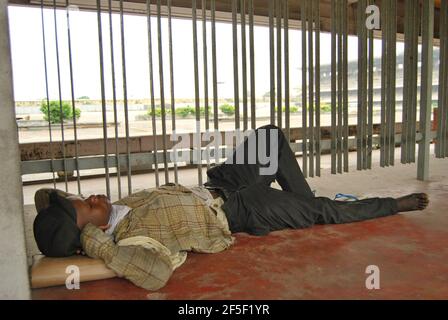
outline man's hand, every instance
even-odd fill
[[[76,252],[77,255],[80,255],[85,256],[86,254],[82,249],[78,249]]]

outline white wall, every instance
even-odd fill
[[[20,161],[17,128],[15,117],[10,50],[9,32],[7,14],[7,0],[0,0],[0,299],[30,299],[28,271],[26,256],[23,217],[23,200],[20,171]]]

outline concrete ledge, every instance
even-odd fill
[[[41,130],[48,127],[48,121],[40,120],[17,120],[17,125],[20,130]],[[103,122],[82,122],[77,124],[76,126],[79,130],[79,128],[103,128]],[[72,129],[74,126],[72,122],[64,122],[64,128]],[[61,125],[60,123],[51,124],[52,130],[56,130],[60,129]],[[105,125],[110,128],[116,124],[113,122],[109,122]],[[120,122],[118,122],[116,126],[120,126]]]

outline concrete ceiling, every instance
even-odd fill
[[[327,32],[331,32],[331,0],[320,0],[320,22],[322,31]],[[348,32],[352,35],[356,35],[356,14],[357,0],[347,0],[349,4],[347,16],[348,20]],[[125,0],[125,11],[137,14],[144,11],[146,0]],[[405,0],[397,0],[397,34],[403,34],[404,24]],[[256,16],[265,17],[269,16],[269,0],[254,0],[254,12]],[[289,14],[290,20],[300,21],[300,10],[301,0],[289,0]],[[77,6],[81,9],[91,10],[96,8],[96,0],[70,0],[69,3]],[[231,5],[233,1],[227,0],[216,0],[216,10],[225,13],[230,13],[232,9]],[[186,12],[191,8],[191,0],[172,0],[172,6],[177,8]],[[438,39],[440,0],[435,0],[435,13],[434,22],[435,28],[434,33],[434,38]],[[9,4],[36,6],[40,6],[41,0],[9,0]],[[65,6],[65,0],[56,0],[58,6]],[[44,5],[52,6],[53,0],[44,0]],[[375,0],[375,4],[381,7],[381,0]],[[197,0],[197,6],[200,10],[202,1]],[[155,4],[156,0],[151,0],[151,4]],[[166,0],[162,0],[162,5],[166,4]],[[116,7],[119,1],[113,1]],[[207,1],[208,5],[211,1]]]

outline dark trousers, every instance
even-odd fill
[[[354,222],[386,216],[398,213],[396,199],[390,198],[372,198],[349,202],[335,201],[325,197],[315,197],[306,181],[295,157],[281,130],[271,124],[255,130],[254,134],[258,143],[260,130],[278,130],[278,168],[274,175],[260,175],[260,168],[268,165],[261,165],[258,156],[256,163],[251,164],[248,157],[248,139],[238,147],[233,156],[233,163],[229,160],[207,171],[209,180],[206,185],[213,188],[221,189],[226,196],[223,208],[226,214],[231,232],[245,232],[255,235],[264,235],[272,231],[290,228],[294,229],[311,227],[315,224],[330,224]],[[267,140],[260,145],[257,143],[257,155],[260,148],[269,153],[270,140],[267,133]],[[236,155],[242,147],[244,151],[244,164],[234,164],[237,159]],[[269,186],[275,179],[283,190],[275,189]]]

